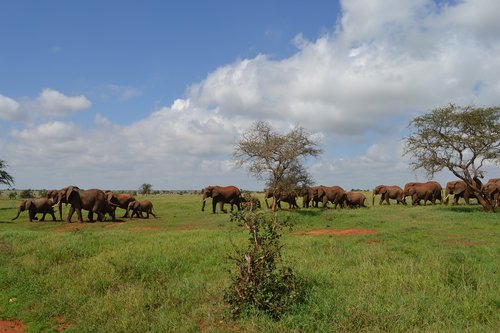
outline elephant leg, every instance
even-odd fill
[[[83,223],[82,211],[81,208],[75,208],[78,218],[78,222],[81,223]]]
[[[53,211],[49,213],[51,214],[51,215],[54,222],[56,221],[55,213]]]
[[[466,191],[466,193],[464,193],[464,200],[466,205],[470,205],[469,195]]]
[[[223,213],[227,213],[227,210],[224,209],[224,201],[220,201],[220,208]]]
[[[214,198],[212,198],[212,206],[213,214],[215,214],[216,210],[217,203],[218,203],[216,199]]]
[[[88,218],[89,222],[94,222],[93,217],[93,212],[91,209],[88,214]]]
[[[154,217],[156,218],[156,216],[153,212],[153,210],[154,209],[150,208],[150,214]]]
[[[68,215],[66,221],[70,223],[71,223],[71,219],[75,211],[75,209],[71,206],[68,212]]]
[[[44,221],[45,220],[46,212],[43,212],[42,215],[41,219],[40,220],[40,221]]]

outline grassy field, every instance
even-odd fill
[[[295,228],[283,236],[285,259],[307,283],[307,298],[277,322],[259,313],[247,314],[236,321],[228,317],[222,294],[229,283],[231,265],[226,258],[232,251],[232,243],[244,246],[247,236],[245,231],[229,222],[229,214],[201,212],[201,197],[193,195],[148,196],[160,218],[94,223],[28,222],[27,212],[12,223],[18,200],[0,199],[0,319],[21,321],[28,332],[64,330],[68,332],[264,332],[468,332],[496,332],[500,326],[500,214],[483,213],[480,206],[446,206],[404,207],[395,205],[352,210],[322,210],[313,208],[279,212],[281,216],[290,215],[296,220]]]

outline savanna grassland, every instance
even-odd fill
[[[235,321],[228,314],[223,299],[224,289],[229,285],[231,265],[227,258],[234,246],[245,246],[247,235],[243,229],[230,222],[229,215],[201,210],[201,197],[194,195],[154,195],[146,197],[152,201],[159,218],[90,223],[28,222],[27,211],[16,221],[9,220],[15,215],[18,200],[0,199],[0,320],[15,320],[23,323],[27,332],[53,331],[82,332],[266,332],[270,331],[287,332],[496,332],[500,326],[500,214],[484,213],[479,205],[407,207],[392,205],[359,209],[325,210],[313,208],[278,212],[283,217],[290,215],[295,219],[294,229],[283,234],[284,259],[306,283],[306,297],[277,322],[260,313],[246,313]]]

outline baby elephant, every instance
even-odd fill
[[[42,217],[39,221],[44,221],[46,214],[50,214],[55,222],[56,220],[53,207],[54,204],[52,200],[47,198],[41,198],[37,199],[26,199],[21,201],[18,207],[18,211],[16,216],[12,220],[18,219],[20,213],[26,210],[29,212],[29,221],[37,220],[36,213],[43,213]]]
[[[365,204],[366,198],[364,194],[363,193],[355,192],[348,192],[347,195],[346,203],[347,207],[355,208],[362,207],[367,207]]]
[[[145,200],[143,201],[134,201],[129,203],[128,206],[127,212],[131,210],[132,210],[130,217],[133,218],[135,214],[138,217],[143,217],[142,213],[145,212],[146,214],[146,218],[149,218],[149,214],[150,214],[155,217],[157,216],[153,213],[153,206],[150,200]]]

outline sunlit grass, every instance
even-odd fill
[[[111,222],[95,223],[28,222],[26,213],[14,222],[9,221],[14,215],[18,200],[0,200],[0,318],[22,320],[30,331],[50,331],[61,325],[76,332],[256,331],[364,331],[421,332],[496,331],[500,323],[499,307],[500,221],[499,214],[484,213],[479,206],[444,206],[406,207],[396,205],[370,207],[365,209],[323,210],[314,208],[279,212],[281,216],[290,215],[296,220],[295,228],[283,236],[285,259],[307,283],[307,299],[277,322],[261,314],[249,314],[234,322],[228,317],[221,297],[228,284],[230,264],[226,259],[234,244],[244,245],[247,234],[229,221],[229,215],[201,212],[201,197],[192,195],[148,196],[159,215],[158,219],[124,219],[122,223]],[[365,235],[306,235],[305,230],[368,229],[378,232]]]

